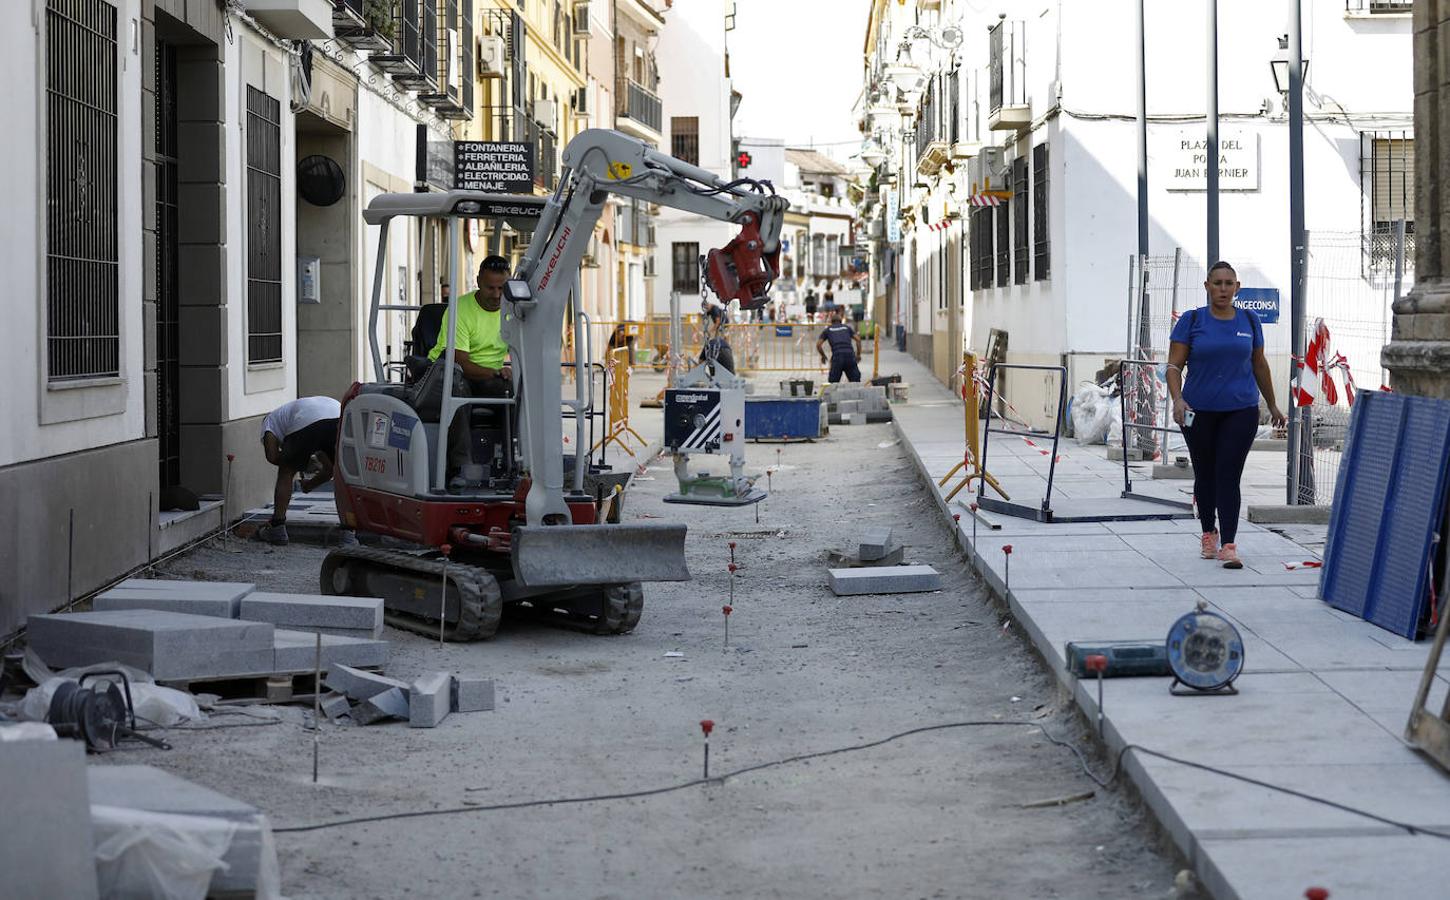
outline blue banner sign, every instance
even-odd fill
[[[1254,312],[1259,318],[1263,324],[1276,324],[1279,318],[1280,308],[1280,299],[1278,289],[1270,288],[1241,288],[1234,301],[1234,305],[1238,308]]]

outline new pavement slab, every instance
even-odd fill
[[[158,681],[182,681],[194,679],[271,674],[274,662],[273,625],[147,609],[33,615],[27,620],[28,643],[50,666],[62,668],[109,662],[124,663],[151,673]]]
[[[956,527],[965,558],[1009,604],[1013,617],[1054,669],[1090,722],[1097,714],[1097,684],[1073,680],[1063,664],[1067,640],[1163,639],[1172,622],[1201,602],[1237,625],[1245,644],[1245,667],[1236,696],[1172,696],[1164,678],[1105,679],[1103,741],[1111,758],[1130,744],[1351,806],[1397,821],[1450,831],[1450,777],[1405,744],[1402,736],[1426,658],[1428,642],[1410,642],[1317,600],[1320,569],[1284,566],[1321,558],[1324,526],[1239,524],[1237,544],[1247,566],[1237,571],[1200,558],[1197,520],[1042,523],[989,512],[977,524],[977,547],[965,493],[947,503],[943,489],[932,487],[942,516],[961,515]],[[1264,787],[1129,750],[1122,768],[1215,898],[1291,898],[1318,884],[1337,897],[1431,896],[1443,888],[1443,841]],[[907,355],[883,349],[883,362],[914,384],[913,403],[896,407],[895,429],[925,478],[933,484],[962,456],[962,407],[926,370]],[[1106,461],[1106,449],[1062,442],[1055,486],[1075,508],[1112,499],[1105,486],[1121,485],[1122,465]],[[1046,459],[1022,440],[993,435],[985,465],[1013,491],[1013,502],[1037,505],[1045,488]],[[1245,503],[1283,503],[1282,457],[1251,461],[1245,476]],[[1450,691],[1449,658],[1443,662],[1429,701],[1434,708]],[[1134,491],[1152,489],[1145,463],[1132,466]],[[1006,592],[1006,544],[1013,544],[1010,594]]]

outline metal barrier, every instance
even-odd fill
[[[1130,436],[1143,432],[1166,435],[1177,434],[1186,440],[1180,428],[1157,424],[1159,405],[1156,401],[1157,385],[1156,368],[1161,364],[1157,361],[1124,359],[1120,361],[1117,380],[1122,418],[1122,459],[1124,488],[1121,494],[1123,498],[1152,502],[1180,509],[1193,510],[1192,503],[1133,492],[1129,463],[1131,449],[1135,443]],[[1135,398],[1133,403],[1129,404],[1129,397],[1146,378],[1151,387],[1147,402]],[[1170,401],[1168,392],[1164,389],[1162,409],[1164,414],[1163,422],[1171,422],[1168,405]],[[1141,367],[1142,376],[1128,377],[1129,367]],[[1148,423],[1138,422],[1135,417],[1146,411]]]
[[[824,326],[812,323],[740,322],[725,326],[725,335],[733,352],[737,374],[747,375],[759,372],[805,372],[824,373],[828,367],[821,362],[815,348],[815,342]],[[603,321],[595,323],[606,343],[619,325],[624,325],[626,336],[634,339],[635,353],[631,363],[632,369],[647,365],[659,372],[665,371],[672,351],[668,319],[653,319],[645,321]],[[679,356],[687,363],[699,358],[705,337],[704,324],[700,316],[682,317],[682,346]]]
[[[986,479],[978,480],[977,506],[982,509],[1045,523],[1052,522],[1051,496],[1062,426],[1067,404],[1067,371],[1065,366],[1000,363],[993,363],[988,369],[987,403],[988,417],[982,429],[982,449],[980,463],[982,470],[986,471],[989,440],[992,433],[1017,436],[1027,439],[1048,437],[1045,432],[992,427],[993,406],[999,369],[1057,372],[1059,376],[1059,402],[1055,414],[1046,490],[1040,507],[1036,508],[1006,500],[985,497]]]
[[[981,461],[979,380],[977,376],[977,357],[967,351],[963,356],[963,379],[962,392],[964,403],[964,451],[963,460],[955,465],[938,483],[938,487],[945,487],[948,481],[961,470],[962,475],[958,482],[944,498],[948,503],[974,479],[981,479],[990,486],[1005,500],[1011,500],[1010,496],[993,476],[983,468]]]

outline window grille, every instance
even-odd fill
[[[1029,279],[1029,269],[1032,250],[1029,240],[1028,210],[1030,197],[1029,190],[1028,162],[1025,157],[1020,157],[1013,161],[1012,169],[1013,195],[1011,202],[1013,222],[1014,284],[1026,284]]]
[[[1371,132],[1361,136],[1361,180],[1366,219],[1362,232],[1365,259],[1368,267],[1374,271],[1393,267],[1395,258],[1394,222],[1402,219],[1405,223],[1405,257],[1408,265],[1413,265],[1415,222],[1415,156],[1413,134],[1406,132]]]
[[[699,292],[699,244],[695,242],[674,242],[672,246],[672,290],[684,294],[693,294]]]
[[[118,132],[117,9],[105,0],[46,0],[46,309],[47,377],[51,382],[119,376],[119,264],[117,206]]]
[[[1050,274],[1049,213],[1049,169],[1049,146],[1046,142],[1033,147],[1033,182],[1034,272],[1036,281],[1048,280]]]
[[[680,160],[695,165],[699,165],[699,117],[671,117],[670,123],[671,135],[671,155]]]
[[[246,130],[247,162],[247,363],[268,363],[282,361],[282,303],[280,102],[257,88],[248,86]]]
[[[1004,204],[995,208],[996,234],[996,287],[1007,287],[1011,280],[1010,223],[1010,204]]]

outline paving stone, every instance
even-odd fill
[[[389,688],[357,704],[353,709],[351,715],[354,722],[359,725],[368,725],[390,718],[408,719],[410,715],[409,710],[409,700],[403,688]]]
[[[396,688],[406,692],[409,688],[405,683],[382,675],[363,671],[344,664],[339,664],[330,668],[324,683],[326,687],[341,693],[356,701],[365,700],[390,689]]]
[[[158,591],[117,588],[97,596],[92,603],[92,609],[99,611],[147,609],[233,619],[237,617],[238,600],[219,597],[189,596],[180,591]]]
[[[355,667],[382,667],[387,664],[391,647],[390,642],[302,631],[297,631],[278,628],[274,632],[274,672],[301,672],[312,671],[316,664],[316,641],[319,636],[322,640],[321,665],[324,672],[339,664]]]
[[[458,712],[491,711],[495,708],[495,688],[493,680],[476,676],[453,676],[451,687],[451,711]]]
[[[4,896],[17,900],[48,900],[52,898],[94,899],[98,896],[84,743],[63,738],[59,741],[31,740],[0,742],[0,790],[6,823],[0,842],[0,870]]]
[[[838,596],[869,594],[888,594],[933,591],[942,589],[941,575],[929,565],[828,569],[828,578],[831,589]]]
[[[855,412],[846,414],[842,416],[843,424],[850,425],[862,425],[867,424],[866,413]]]
[[[350,713],[351,705],[346,695],[338,693],[329,693],[320,699],[319,707],[322,714],[331,720]]]
[[[868,528],[862,536],[859,545],[859,556],[862,561],[870,561],[879,559],[884,556],[892,549],[893,541],[893,529],[889,526]]]
[[[159,681],[181,681],[199,678],[269,674],[274,670],[273,625],[156,610],[143,609],[100,611],[30,616],[27,622],[28,643],[51,667],[64,668],[116,661],[148,671]]]
[[[857,400],[841,400],[835,404],[837,414],[844,416],[861,411],[861,401]]]
[[[225,598],[231,605],[230,617],[236,618],[241,598],[255,591],[255,584],[239,582],[219,582],[173,579],[152,579],[130,578],[122,581],[109,591],[101,595],[103,597],[116,592],[144,592],[149,595],[160,596],[176,595],[215,600]]]
[[[415,680],[409,688],[408,701],[408,715],[410,727],[419,728],[434,728],[451,712],[452,676],[445,672],[428,673]]]
[[[269,622],[289,629],[377,639],[381,637],[383,625],[383,601],[377,598],[256,592],[242,598],[240,617],[247,620]]]
[[[1400,834],[1392,834],[1296,837],[1292,836],[1260,840],[1218,839],[1201,841],[1196,848],[1203,857],[1199,872],[1208,873],[1204,883],[1211,896],[1259,900],[1303,896],[1307,885],[1329,885],[1332,898],[1400,898],[1432,895],[1439,890],[1432,885],[1444,885],[1443,858],[1444,840],[1425,835]]]
[[[249,895],[255,892],[262,866],[276,867],[275,853],[268,836],[263,836],[267,821],[258,809],[240,801],[151,766],[141,765],[88,766],[87,773],[91,804],[170,814],[221,818],[235,822],[238,828],[223,858],[227,868],[217,870],[213,875],[208,895],[236,892]]]

